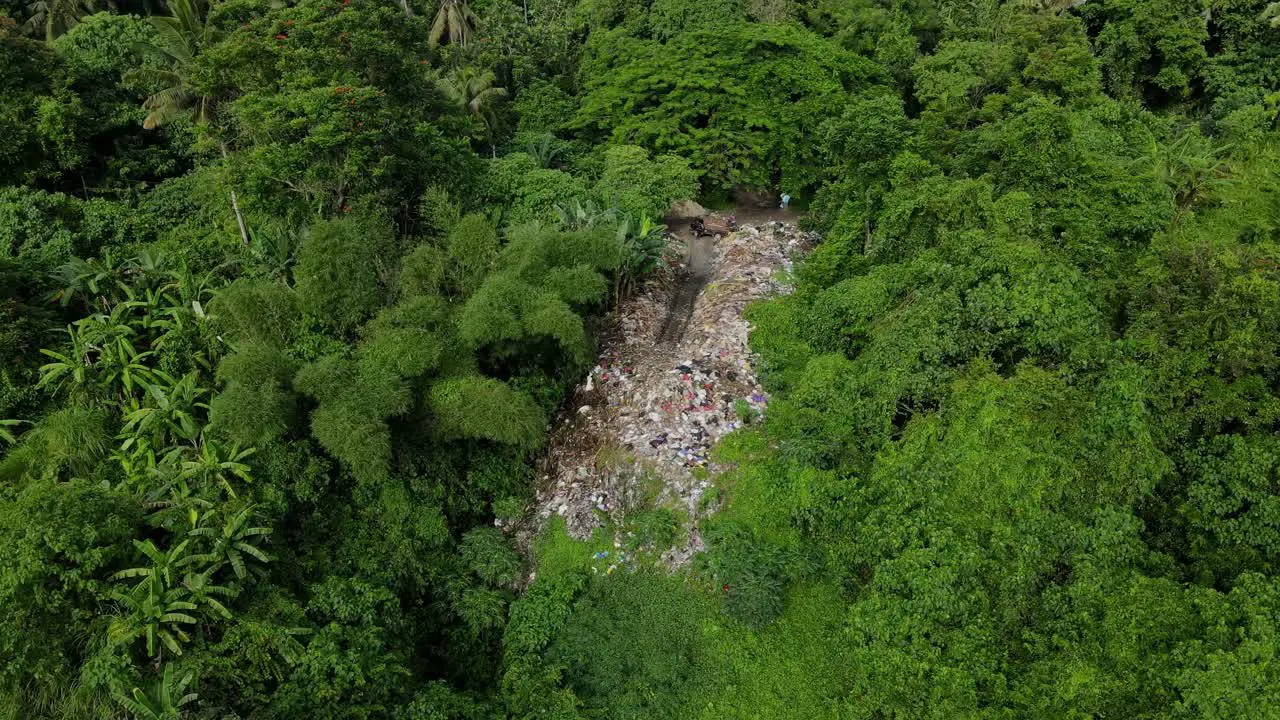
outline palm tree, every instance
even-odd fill
[[[81,17],[97,10],[97,3],[92,0],[37,0],[28,5],[29,17],[27,21],[27,27],[30,32],[42,27],[47,41],[51,42],[77,25]]]
[[[190,86],[190,78],[196,58],[203,49],[217,42],[221,34],[208,22],[202,0],[172,0],[168,3],[172,16],[152,16],[147,19],[157,31],[156,37],[146,49],[168,67],[161,69],[142,68],[131,73],[131,77],[163,85],[162,89],[144,99],[143,108],[149,111],[143,123],[144,128],[153,129],[164,125],[180,116],[191,115],[197,124],[206,124],[214,118],[216,105],[215,98],[201,94]]]
[[[494,132],[498,122],[492,108],[496,101],[507,96],[507,89],[493,86],[496,78],[492,71],[479,71],[471,67],[465,67],[451,73],[437,82],[438,87],[451,100],[483,123],[492,153],[496,158],[496,148],[494,142]]]
[[[149,112],[143,122],[143,128],[151,129],[157,128],[181,116],[191,116],[195,124],[206,125],[212,122],[216,114],[216,98],[202,94],[193,88],[190,81],[195,60],[202,50],[216,43],[220,38],[220,33],[209,21],[202,0],[169,0],[168,5],[172,14],[168,16],[152,16],[148,19],[157,31],[156,40],[147,48],[169,67],[162,69],[141,69],[131,74],[133,78],[147,80],[162,85],[162,89],[146,98],[142,107]],[[240,210],[236,193],[231,189],[230,199],[243,242],[247,245],[249,241],[246,223]],[[225,141],[219,140],[219,148],[225,161],[228,155]]]
[[[429,37],[429,45],[434,48],[438,46],[442,38],[453,44],[463,48],[468,44],[479,23],[479,19],[469,6],[466,0],[441,0]]]
[[[246,575],[245,555],[264,563],[269,562],[269,556],[253,544],[255,539],[271,535],[272,529],[264,527],[251,527],[253,506],[248,506],[226,519],[221,527],[203,526],[190,531],[192,537],[211,538],[212,546],[201,558],[216,564],[215,568],[227,563],[231,566],[237,578],[243,579]],[[207,514],[203,519],[211,517]]]
[[[181,716],[181,708],[197,699],[197,693],[187,693],[186,689],[193,679],[193,674],[189,672],[175,683],[172,663],[166,663],[161,678],[158,678],[149,692],[137,687],[133,688],[131,696],[118,695],[117,700],[139,720],[178,720]]]

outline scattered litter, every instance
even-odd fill
[[[620,521],[628,511],[657,506],[680,510],[687,521],[684,545],[663,553],[663,561],[674,567],[685,564],[702,546],[696,523],[709,509],[701,507],[702,496],[719,468],[712,458],[712,449],[725,436],[752,418],[740,418],[736,406],[746,402],[755,418],[767,412],[768,397],[756,379],[755,360],[748,347],[749,323],[741,316],[746,304],[791,289],[778,280],[789,276],[792,260],[813,245],[815,239],[784,222],[745,226],[715,243],[709,277],[694,303],[682,336],[670,347],[657,342],[680,277],[680,266],[665,267],[637,296],[625,303],[614,333],[605,338],[595,366],[574,394],[550,439],[541,474],[545,476],[537,498],[537,513],[522,531],[527,542],[552,514],[564,516],[571,536],[585,538],[608,517]]]

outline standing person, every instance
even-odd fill
[[[792,196],[784,192],[781,196],[781,202],[780,209],[787,209]]]

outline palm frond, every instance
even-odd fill
[[[183,63],[192,61],[194,57],[190,36],[186,34],[187,29],[180,18],[168,16],[152,16],[147,19],[157,32],[158,42],[154,43],[155,48],[173,60]]]

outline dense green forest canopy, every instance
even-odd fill
[[[482,718],[1273,718],[1280,702],[1280,5],[1262,0],[33,0],[0,0],[0,674],[0,718],[476,720]],[[549,420],[592,362],[598,329],[663,257],[660,219],[673,200],[696,197],[715,207],[739,190],[789,191],[825,239],[796,270],[794,294],[750,308],[761,372],[773,396],[767,418],[722,445],[724,507],[703,530],[709,548],[687,572],[590,573],[591,548],[551,529],[524,559],[498,524],[524,512]]]

